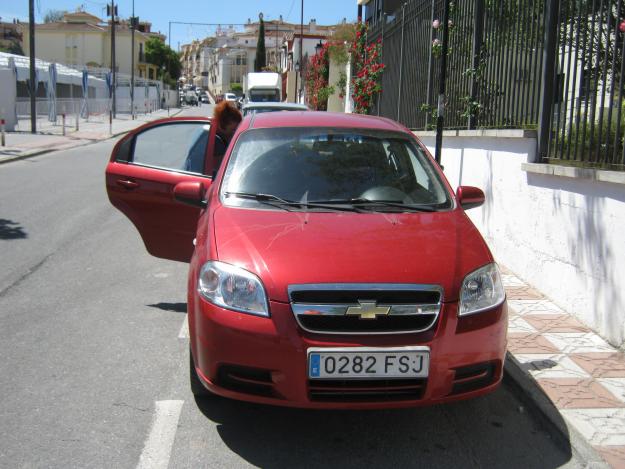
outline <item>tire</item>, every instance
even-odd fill
[[[212,393],[205,387],[199,378],[197,374],[193,357],[190,348],[189,353],[190,383],[191,391],[195,398],[203,399],[211,397]]]

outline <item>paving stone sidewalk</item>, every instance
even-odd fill
[[[625,354],[613,347],[535,289],[531,288],[512,273],[504,269],[502,275],[507,294],[509,310],[508,350],[525,371],[533,378],[560,413],[568,425],[576,430],[611,467],[625,469]]]

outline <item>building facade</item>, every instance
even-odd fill
[[[38,58],[51,62],[66,64],[73,67],[96,67],[111,68],[111,24],[103,23],[101,19],[84,11],[78,11],[71,13],[66,13],[61,21],[35,25],[35,53]],[[134,34],[134,64],[136,76],[152,79],[158,78],[158,68],[147,61],[145,53],[145,44],[150,37],[157,37],[164,41],[164,36],[158,33],[151,33],[149,22],[140,22]],[[132,51],[132,32],[128,21],[124,20],[118,21],[115,27],[115,67],[118,73],[131,74]],[[29,50],[28,24],[22,23],[22,46],[25,51]]]
[[[185,82],[206,88],[215,95],[235,90],[242,87],[246,74],[254,71],[256,52],[260,22],[252,22],[249,18],[242,31],[237,31],[234,27],[218,28],[214,37],[182,46],[181,50],[182,72]],[[324,40],[336,31],[336,26],[319,26],[314,19],[305,25],[284,22],[281,16],[279,19],[264,21],[265,34],[266,70],[282,73],[285,77],[289,70],[293,71],[296,63],[291,58],[299,55],[299,43],[297,39],[303,31],[303,48],[307,58],[315,53],[315,45]]]

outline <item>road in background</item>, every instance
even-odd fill
[[[188,386],[188,334],[186,330],[186,265],[149,257],[134,226],[108,203],[104,185],[104,171],[114,140],[0,165],[0,320],[0,467],[181,467],[503,467],[584,467],[566,441],[551,436],[550,430],[507,384],[490,396],[445,406],[388,411],[346,412],[313,411],[267,407],[215,398],[195,403]],[[211,114],[212,106],[185,108],[183,115]]]

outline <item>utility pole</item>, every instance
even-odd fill
[[[441,162],[443,130],[444,122],[445,96],[446,89],[445,85],[448,48],[448,41],[450,0],[445,0],[443,22],[443,32],[442,49],[439,76],[439,89],[437,113],[437,119],[435,153],[435,159],[439,166]]]
[[[300,69],[302,72],[304,67],[303,60],[303,24],[304,4],[304,0],[301,0],[301,4],[300,27],[300,40],[299,57]],[[295,102],[299,102],[299,90],[296,90],[296,98],[298,98]],[[301,80],[303,83],[303,76]]]
[[[132,2],[132,14],[130,22],[131,32],[131,85],[130,89],[131,107],[131,119],[135,119],[134,109],[134,105],[135,73],[135,30],[138,23],[138,19],[135,15],[134,8],[134,0]]]
[[[112,79],[111,83],[112,91],[112,112],[114,119],[116,116],[116,71],[115,48],[115,26],[116,8],[113,0],[111,0],[110,12],[111,20],[111,69]]]
[[[30,106],[31,128],[31,133],[36,133],[36,95],[38,83],[35,83],[35,65],[35,23],[34,4],[34,0],[29,0],[29,50],[30,62],[29,66],[30,72],[29,78],[30,84]]]

